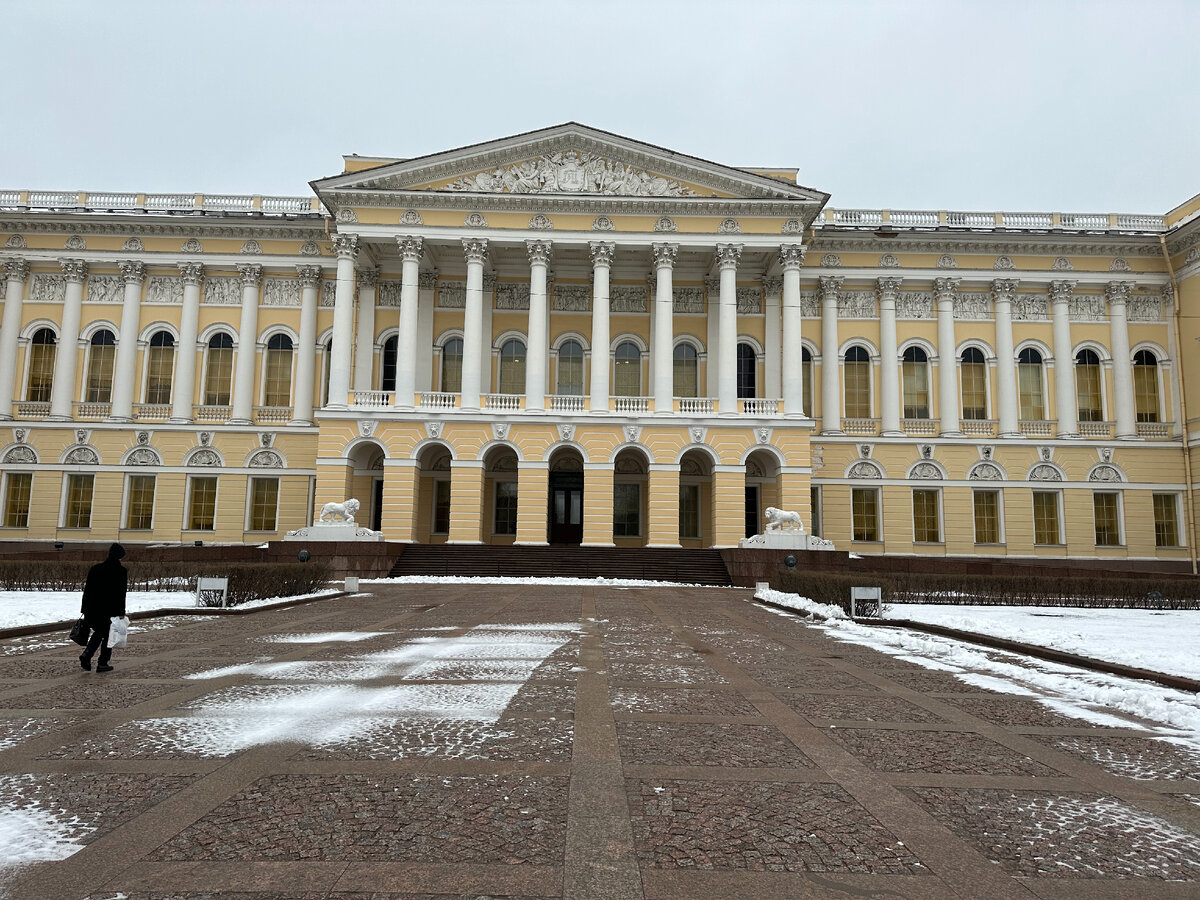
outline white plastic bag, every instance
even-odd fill
[[[129,620],[127,617],[113,617],[110,621],[110,627],[108,641],[108,646],[113,649],[117,649],[126,647],[128,634]]]

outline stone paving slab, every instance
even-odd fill
[[[147,622],[105,676],[79,671],[74,646],[54,635],[0,641],[0,807],[40,816],[82,849],[63,859],[0,873],[0,897],[10,900],[355,900],[729,898],[1179,898],[1200,896],[1200,754],[1131,729],[1096,725],[1027,698],[1000,694],[863,647],[838,642],[797,619],[768,612],[736,589],[438,585],[364,585],[371,594],[237,618]],[[381,633],[351,642],[344,633]]]

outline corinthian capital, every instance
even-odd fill
[[[1074,287],[1077,282],[1069,280],[1056,280],[1049,283],[1049,291],[1052,303],[1065,303],[1069,302]]]
[[[437,282],[437,272],[436,271],[420,272],[418,278],[419,287],[423,290],[432,290],[436,288]]]
[[[486,260],[487,254],[487,239],[483,238],[463,238],[462,243],[465,258],[468,263],[482,263]]]
[[[321,267],[313,265],[296,266],[299,281],[302,288],[315,288],[319,283],[321,276]]]
[[[783,279],[779,277],[763,277],[762,282],[766,296],[773,296],[781,293],[783,284]]]
[[[379,269],[375,267],[364,267],[356,269],[357,284],[359,288],[365,288],[370,289],[376,286],[379,275]]]
[[[198,285],[202,282],[204,275],[204,268],[203,264],[196,262],[185,262],[177,264],[185,285]],[[126,264],[122,264],[122,269],[124,274]],[[139,262],[131,265],[141,265]],[[127,276],[126,281],[130,280]]]
[[[803,264],[804,257],[807,249],[805,245],[799,244],[783,244],[780,249],[780,264],[784,271],[791,269],[799,269]]]
[[[742,245],[738,244],[717,244],[715,253],[719,268],[735,268],[738,263],[742,249]]]
[[[396,238],[399,251],[403,261],[410,262],[420,262],[423,256],[423,243],[422,238],[418,236],[403,235]]]
[[[889,300],[894,302],[897,298],[903,279],[899,277],[891,276],[886,276],[877,278],[877,288],[881,301],[885,301]]]
[[[359,250],[359,239],[358,235],[350,234],[335,234],[332,239],[335,253],[339,259],[347,258],[352,260],[356,258]]]
[[[550,241],[540,240],[525,240],[529,261],[531,266],[536,265],[548,266],[552,253],[552,245]]]
[[[827,275],[818,277],[820,294],[824,297],[828,297],[832,296],[836,297],[837,293],[844,281],[844,277],[840,276],[830,276]]]
[[[87,272],[87,262],[77,259],[59,259],[60,267],[65,277],[66,281],[80,283],[85,279]]]
[[[994,300],[997,302],[1010,302],[1013,298],[1019,284],[1019,279],[994,279],[991,284]]]
[[[1133,286],[1132,282],[1126,281],[1111,281],[1107,283],[1105,291],[1110,305],[1115,304],[1123,304],[1127,302]]]
[[[610,267],[615,257],[615,244],[611,242],[595,241],[589,243],[589,249],[594,267]]]
[[[250,264],[243,264],[236,267],[239,273],[243,287],[258,287],[262,281],[263,269],[262,265]]]
[[[954,297],[960,279],[949,277],[940,277],[934,279],[934,292],[939,302],[948,301],[952,301]]]
[[[4,264],[5,279],[11,281],[24,282],[28,276],[29,265],[26,259],[14,257],[6,260]]]
[[[679,245],[670,243],[653,243],[651,246],[654,265],[655,269],[668,268],[673,268],[678,254]]]

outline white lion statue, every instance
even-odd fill
[[[348,499],[342,503],[331,502],[324,505],[318,518],[318,522],[328,522],[332,525],[336,519],[340,519],[344,525],[355,525],[355,516],[361,507],[358,499]]]
[[[767,533],[780,533],[785,530],[790,532],[804,534],[805,530],[798,512],[778,509],[774,507],[767,507],[765,513]]]

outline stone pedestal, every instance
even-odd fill
[[[332,523],[318,523],[308,527],[286,532],[284,541],[309,541],[380,542],[385,540],[382,532],[368,529],[357,524]]]
[[[771,532],[742,539],[737,545],[741,548],[746,548],[780,550],[816,550],[831,551],[835,549],[832,541],[802,532]]]

